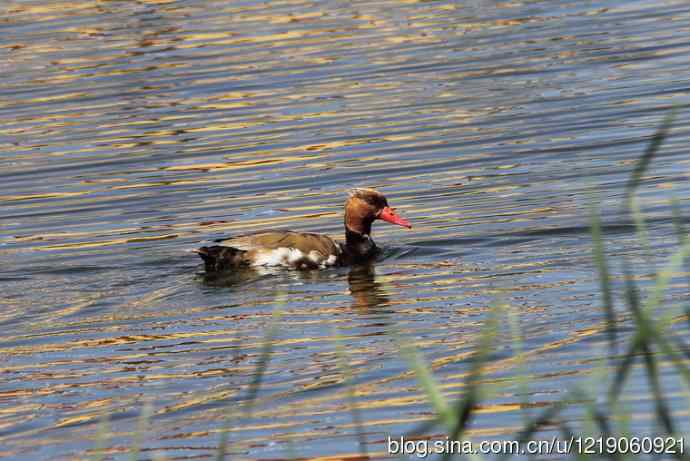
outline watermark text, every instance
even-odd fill
[[[529,440],[522,443],[515,440],[489,440],[479,441],[440,439],[408,439],[403,436],[393,438],[388,435],[387,442],[388,455],[411,455],[422,458],[438,454],[473,455],[479,454],[484,455],[557,455],[578,454],[582,455],[627,454],[684,454],[684,438],[662,437],[572,437],[568,439],[561,439],[555,436],[549,439],[539,440]]]

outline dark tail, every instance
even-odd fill
[[[243,266],[247,264],[245,257],[246,251],[240,250],[232,247],[216,246],[209,247],[202,247],[197,250],[195,250],[203,260],[205,265],[205,269],[207,273],[214,272],[219,272],[236,267]]]

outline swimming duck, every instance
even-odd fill
[[[377,253],[378,249],[371,237],[371,228],[373,221],[379,219],[411,229],[411,224],[397,214],[394,209],[389,207],[386,197],[376,190],[367,188],[355,188],[350,191],[348,199],[345,204],[345,243],[340,243],[325,235],[288,231],[268,231],[221,240],[222,245],[205,246],[195,250],[204,261],[206,272],[216,272],[238,267],[281,266],[303,270],[347,265],[372,259]]]

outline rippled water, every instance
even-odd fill
[[[395,342],[399,335],[417,343],[449,397],[459,397],[480,328],[493,301],[503,299],[519,313],[531,385],[528,402],[536,408],[560,397],[570,384],[592,374],[605,355],[605,336],[588,229],[589,189],[600,189],[610,252],[646,264],[629,224],[621,225],[618,211],[628,173],[669,107],[689,104],[690,8],[687,2],[447,1],[313,2],[235,2],[142,0],[137,2],[7,2],[0,20],[0,146],[0,277],[2,289],[0,356],[0,456],[19,459],[82,459],[95,453],[98,421],[109,414],[109,456],[121,457],[129,449],[141,410],[150,404],[153,414],[142,444],[145,456],[163,455],[171,459],[213,459],[230,402],[247,394],[273,311],[282,312],[273,350],[251,419],[234,418],[230,427],[231,452],[246,460],[325,455],[356,456],[360,450],[337,350],[339,334],[354,372],[354,388],[371,457],[383,457],[386,436],[402,434],[432,414]],[[387,256],[373,266],[303,273],[237,274],[221,282],[203,280],[199,258],[187,251],[207,240],[271,227],[342,234],[342,204],[350,186],[378,187],[414,226],[412,231],[378,224],[373,235]],[[649,213],[654,252],[663,256],[675,243],[667,201],[676,196],[686,208],[688,187],[688,113],[681,109],[671,134],[641,190],[641,205]],[[509,437],[522,425],[521,396],[510,382],[503,392],[484,403],[469,435],[481,438]],[[485,378],[488,382],[514,379],[517,365],[507,336],[499,340]],[[633,377],[630,401],[640,432],[650,427],[649,402],[634,393],[645,384],[643,375]],[[663,379],[676,407],[687,408],[670,368]]]

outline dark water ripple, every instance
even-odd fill
[[[147,456],[212,460],[226,415],[247,393],[274,310],[283,313],[254,414],[231,425],[232,450],[248,459],[278,459],[296,450],[299,456],[355,455],[358,450],[346,386],[338,361],[336,333],[346,349],[372,458],[383,457],[386,436],[405,432],[430,417],[429,409],[399,351],[395,335],[416,341],[448,397],[457,397],[490,305],[501,298],[518,311],[531,385],[527,404],[536,408],[560,397],[571,384],[592,374],[606,351],[587,220],[591,189],[598,188],[609,251],[644,269],[647,261],[620,206],[629,172],[670,107],[680,108],[673,131],[639,191],[658,263],[675,243],[668,202],[674,196],[688,210],[688,83],[690,9],[685,2],[464,2],[219,2],[149,0],[138,2],[25,2],[2,5],[0,24],[0,120],[0,263],[1,305],[0,456],[10,459],[83,459],[93,454],[101,415],[110,415],[110,457],[126,457],[138,416],[147,401],[154,407],[143,447]],[[192,249],[202,241],[269,227],[342,234],[341,208],[347,188],[363,185],[378,186],[415,226],[412,232],[380,226],[374,230],[386,256],[374,266],[312,273],[241,273],[214,280],[204,278]],[[506,331],[493,352],[486,379],[505,384],[475,420],[472,437],[507,438],[522,422],[516,360]],[[649,430],[649,402],[642,398],[631,402],[639,434]],[[633,396],[643,395],[645,378],[635,370],[629,388]],[[664,385],[680,404],[675,375],[664,371]],[[687,290],[679,283],[672,298],[683,301]]]

